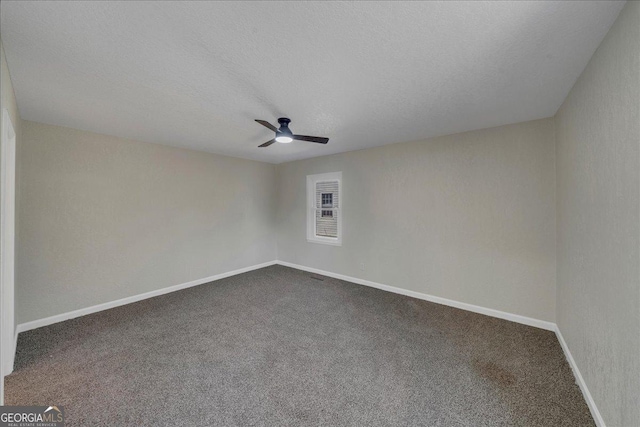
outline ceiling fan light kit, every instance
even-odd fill
[[[293,141],[293,138],[292,138],[288,136],[280,135],[275,138],[276,141],[280,143],[289,143]]]
[[[258,146],[262,148],[269,146],[276,142],[283,143],[290,143],[294,140],[306,141],[323,144],[327,144],[330,138],[301,135],[294,135],[288,126],[291,121],[291,119],[282,117],[277,120],[281,127],[277,128],[267,121],[255,119],[256,121],[271,130],[275,132],[275,138]]]

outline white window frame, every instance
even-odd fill
[[[342,211],[344,200],[342,186],[342,172],[333,172],[329,173],[317,174],[307,176],[307,241],[311,243],[317,243],[336,246],[342,246],[342,241],[343,229],[342,220],[343,216]],[[339,207],[331,209],[336,211],[338,216],[337,225],[337,238],[322,236],[315,235],[316,225],[316,210],[321,208],[316,208],[316,184],[319,182],[328,182],[338,181],[338,187]]]

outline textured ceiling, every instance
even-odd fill
[[[1,34],[22,118],[140,140],[277,163],[287,161],[553,116],[623,6],[623,2],[568,1],[528,2],[276,2],[1,2]],[[328,146],[299,142],[257,149],[258,145],[274,135],[253,121],[258,118],[274,122],[281,116],[289,116],[295,133],[331,137]]]

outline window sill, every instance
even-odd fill
[[[315,243],[334,246],[342,246],[342,242],[340,240],[336,239],[332,239],[326,238],[328,239],[316,238],[307,238],[307,242],[311,243]]]

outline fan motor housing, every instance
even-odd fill
[[[278,119],[278,123],[280,124],[279,132],[285,134],[291,135],[292,133],[290,129],[288,128],[288,124],[292,121],[288,118],[283,117]]]

